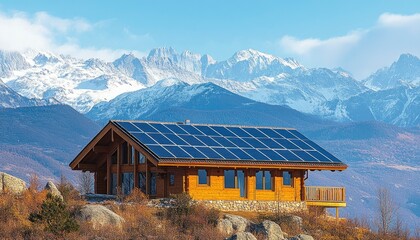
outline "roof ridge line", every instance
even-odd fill
[[[185,125],[200,126],[212,126],[231,127],[242,127],[261,128],[281,129],[286,130],[297,130],[296,128],[280,127],[276,126],[256,125],[250,125],[230,124],[214,124],[196,123],[192,123],[186,124],[183,122],[171,122],[161,121],[141,120],[121,120],[113,119],[108,121],[113,122],[129,122],[148,123],[167,124]]]

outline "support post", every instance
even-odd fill
[[[107,186],[107,193],[109,196],[112,192],[111,185],[112,176],[111,178],[111,154],[108,154],[106,158],[107,158],[106,162],[107,166],[106,181],[107,180],[106,182]]]
[[[133,168],[134,174],[134,187],[136,188],[140,187],[138,185],[138,179],[137,168],[137,164],[139,160],[139,158],[138,160],[139,155],[137,151],[138,150],[134,150],[134,155],[135,153],[134,160]],[[133,145],[132,148],[134,148]]]
[[[149,174],[148,163],[148,159],[146,159],[146,194],[150,195],[148,194],[150,194],[149,189]]]
[[[340,220],[339,219],[339,209],[340,208],[336,207],[336,221]]]
[[[122,154],[122,149],[120,144],[117,149],[117,186],[117,194],[121,194],[120,190],[121,191],[122,190],[121,187],[121,168]]]

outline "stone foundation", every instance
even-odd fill
[[[248,200],[250,201],[243,200],[239,201],[221,200],[199,200],[197,202],[209,207],[215,208],[222,211],[239,211],[262,212],[293,212],[307,210],[306,202],[290,201],[264,201]]]
[[[193,200],[193,204],[202,204],[210,208],[214,208],[223,211],[235,211],[258,212],[282,212],[287,213],[292,212],[303,211],[307,210],[306,202],[292,201],[266,201],[258,200],[260,201],[252,200]],[[153,199],[149,201],[148,205],[153,207],[164,208],[173,207],[176,203],[175,199],[165,198],[158,199]]]

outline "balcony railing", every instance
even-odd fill
[[[346,199],[345,194],[345,188],[343,187],[332,187],[312,186],[306,186],[305,189],[305,201],[314,202],[319,202],[340,203],[345,203]]]

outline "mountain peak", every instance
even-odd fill
[[[231,59],[237,61],[237,62],[251,59],[262,58],[266,59],[270,61],[272,61],[277,58],[276,57],[272,55],[260,52],[256,50],[252,49],[244,49],[246,50],[241,50],[237,52],[233,55]]]
[[[168,47],[160,47],[162,48],[157,48],[153,49],[149,52],[148,59],[153,58],[169,58],[172,56],[177,54],[175,50],[171,47],[167,48]]]
[[[420,59],[418,57],[411,54],[405,53],[406,54],[401,54],[399,58],[396,63],[401,64],[407,64],[416,63],[420,62]]]

